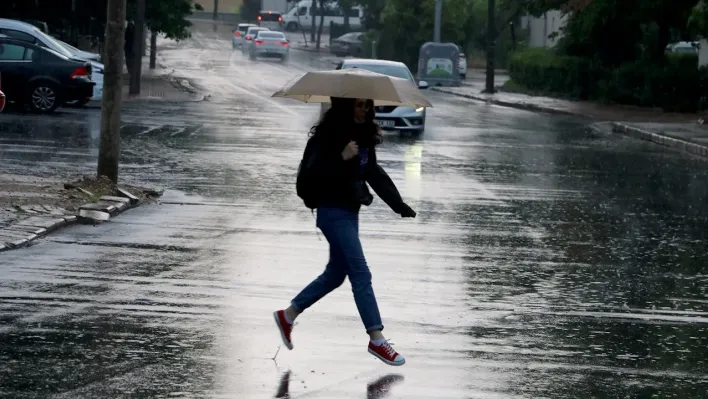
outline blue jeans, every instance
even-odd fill
[[[372,276],[365,259],[358,234],[358,213],[340,208],[320,207],[317,211],[317,226],[323,233],[330,245],[330,258],[324,272],[299,293],[291,302],[294,309],[301,312],[308,308],[329,293],[343,284],[346,277],[350,280],[355,301],[361,318],[367,332],[383,329],[380,313],[371,282]]]

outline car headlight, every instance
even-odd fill
[[[424,111],[425,109],[425,107],[420,107],[416,109],[416,112],[420,113]]]

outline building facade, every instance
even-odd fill
[[[560,38],[562,33],[562,29],[567,21],[567,15],[563,15],[560,10],[552,10],[545,13],[538,18],[530,16],[522,18],[522,28],[528,29],[529,35],[529,47],[543,47],[550,48],[555,46]]]

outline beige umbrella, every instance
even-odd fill
[[[347,68],[349,69],[308,72],[301,77],[290,82],[282,89],[272,95],[275,97],[288,98],[310,103],[329,103],[331,97],[373,99],[376,106],[390,105],[412,107],[410,108],[433,107],[429,101],[411,81],[404,79],[385,75],[358,68]]]

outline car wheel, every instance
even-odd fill
[[[293,32],[297,30],[298,28],[298,24],[295,22],[289,22],[286,26],[286,30],[290,32]]]
[[[466,74],[461,74],[461,77],[463,80],[466,79]]]
[[[287,56],[283,56],[281,59],[282,64],[283,63],[287,63],[289,58],[289,56],[285,55]]]
[[[57,87],[53,83],[47,82],[38,82],[32,88],[29,98],[29,103],[32,109],[35,111],[43,113],[51,113],[58,107],[60,102]]]

